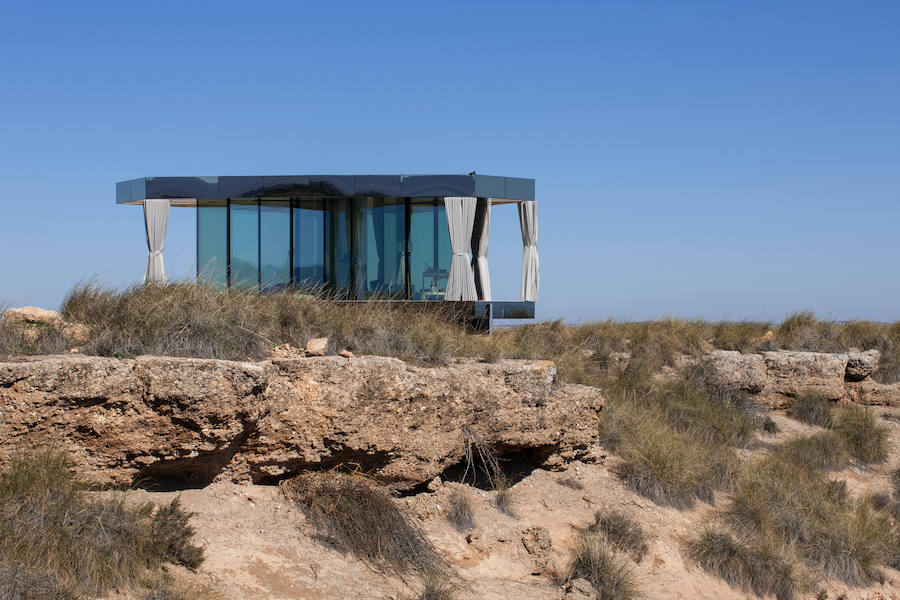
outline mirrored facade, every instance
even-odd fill
[[[443,300],[452,256],[443,198],[408,198],[385,196],[362,196],[349,198],[234,199],[197,202],[197,271],[199,279],[218,285],[258,289],[265,291],[287,288],[325,290],[339,298],[359,300],[380,299]]]

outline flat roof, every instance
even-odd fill
[[[143,199],[170,199],[175,204],[193,205],[197,199],[333,197],[373,196],[388,197],[444,197],[449,196],[482,197],[513,201],[535,200],[535,183],[533,179],[474,174],[466,175],[329,175],[144,177],[116,183],[116,204],[140,204]]]

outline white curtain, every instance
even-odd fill
[[[540,277],[539,257],[537,250],[538,227],[536,205],[536,201],[526,201],[518,204],[521,232],[523,244],[523,251],[521,297],[521,301],[537,301]]]
[[[146,199],[143,203],[145,226],[149,256],[144,275],[144,283],[154,282],[166,283],[166,276],[163,255],[163,247],[167,226],[170,205],[170,201],[166,199]]]
[[[467,250],[471,240],[474,223],[476,203],[476,197],[445,197],[445,204],[451,245],[452,256],[446,291],[445,300],[476,301],[477,297],[474,275]]]
[[[472,249],[474,257],[476,288],[479,299],[488,301],[492,299],[491,292],[489,270],[487,258],[490,228],[491,202],[489,198],[479,198],[476,207],[474,230],[472,238]]]

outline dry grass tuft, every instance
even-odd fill
[[[557,480],[560,485],[567,487],[574,490],[583,490],[585,486],[582,482],[575,478],[570,476]]]
[[[438,555],[422,532],[392,500],[388,495],[371,480],[359,474],[328,472],[303,474],[282,484],[282,489],[287,498],[299,506],[309,522],[323,538],[340,550],[350,553],[378,571],[402,575],[416,573],[421,575],[438,576],[449,581],[451,573],[449,566]]]
[[[713,490],[725,484],[736,467],[736,457],[732,448],[719,442],[725,436],[714,433],[708,422],[692,426],[691,420],[678,410],[674,411],[676,428],[669,420],[665,407],[648,398],[625,393],[613,394],[600,417],[600,440],[624,460],[613,469],[628,487],[658,503],[684,508],[692,506],[697,499],[712,502]]]
[[[774,451],[779,456],[802,465],[809,469],[830,470],[838,470],[844,468],[849,461],[850,457],[842,438],[833,431],[821,431],[807,436],[799,436],[784,442],[776,447]]]
[[[449,521],[457,530],[461,532],[474,529],[475,525],[471,497],[467,489],[462,486],[455,486],[451,492],[448,500],[449,504],[447,515]]]
[[[790,411],[792,417],[802,422],[812,425],[829,428],[834,424],[833,405],[832,401],[822,394],[812,391],[805,391],[799,395],[794,401]]]
[[[705,570],[721,578],[734,587],[749,591],[761,596],[772,594],[779,600],[792,600],[798,591],[799,585],[797,569],[790,554],[771,540],[761,539],[742,541],[727,532],[710,529],[703,532],[698,539],[689,542],[686,548],[689,556]]]
[[[854,458],[865,464],[880,463],[887,459],[890,447],[890,429],[877,421],[873,412],[859,406],[849,406],[839,411],[833,430],[842,438],[847,449]]]
[[[648,550],[648,536],[641,525],[635,520],[623,513],[615,510],[595,512],[595,521],[587,528],[588,532],[600,535],[609,543],[618,549],[629,554],[637,562],[641,562]]]
[[[606,600],[633,600],[639,597],[636,579],[631,567],[625,559],[617,555],[606,547],[598,536],[583,532],[576,539],[565,574],[564,580],[570,581],[579,578],[589,581],[596,591],[599,598]]]
[[[194,531],[188,523],[191,514],[184,511],[177,500],[166,506],[158,507],[152,503],[127,504],[122,496],[98,499],[84,491],[84,485],[73,475],[68,458],[60,452],[46,449],[21,454],[13,458],[0,476],[0,562],[8,575],[0,588],[0,597],[22,597],[15,595],[16,586],[33,589],[34,597],[63,598],[104,594],[114,588],[139,587],[145,579],[158,572],[165,563],[179,563],[195,569],[203,561],[203,550],[193,544]]]
[[[780,545],[794,547],[803,562],[830,577],[838,578],[851,585],[861,585],[880,578],[879,566],[889,560],[891,539],[888,513],[876,509],[868,498],[855,504],[850,501],[845,484],[830,481],[819,471],[800,461],[789,460],[782,452],[776,452],[747,466],[735,487],[732,503],[726,512],[727,518],[737,531],[749,532],[757,539],[779,539]]]

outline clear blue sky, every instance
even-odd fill
[[[571,320],[684,316],[779,319],[790,311],[809,308],[829,318],[900,319],[900,2],[714,2],[317,3],[229,2],[2,3],[0,21],[0,301],[56,307],[72,283],[90,276],[121,286],[140,277],[146,258],[140,208],[114,205],[115,182],[140,176],[253,174],[470,172],[536,178],[539,204],[542,283],[538,317]],[[490,257],[496,299],[518,299],[521,253],[515,209],[496,208]],[[194,211],[173,209],[165,252],[169,273],[188,274],[194,259]]]

